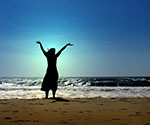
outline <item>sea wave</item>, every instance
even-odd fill
[[[58,84],[61,86],[121,86],[129,86],[136,87],[140,86],[142,87],[146,86],[150,86],[150,77],[62,77],[58,80]],[[0,86],[6,86],[4,85],[11,86],[38,86],[42,84],[42,78],[36,77],[31,78],[19,77],[8,77],[4,78],[0,78]]]
[[[58,90],[56,94],[57,97],[78,98],[103,97],[107,98],[112,97],[150,97],[150,77],[99,77],[61,77],[58,81]],[[40,90],[42,82],[42,78],[38,77],[34,78],[10,77],[6,78],[2,77],[4,78],[0,78],[0,95],[1,95],[0,99],[13,98],[41,98],[45,96],[44,92]]]

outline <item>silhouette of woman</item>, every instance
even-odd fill
[[[42,51],[45,56],[46,56],[48,65],[47,71],[43,80],[42,86],[41,89],[43,91],[45,91],[46,98],[48,98],[49,90],[52,90],[53,98],[55,98],[55,94],[57,89],[57,84],[58,76],[57,65],[56,67],[57,63],[57,58],[61,53],[67,46],[72,46],[74,45],[69,43],[67,44],[59,51],[57,51],[59,52],[55,54],[55,48],[52,48],[50,49],[46,52],[43,47],[40,41],[37,41],[37,44],[39,44]]]

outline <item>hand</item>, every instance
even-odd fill
[[[73,46],[74,45],[70,43],[66,44],[69,46]]]
[[[41,42],[39,41],[35,42],[38,44],[41,44]]]

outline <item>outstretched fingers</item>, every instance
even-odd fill
[[[73,46],[74,45],[70,43],[66,44],[69,46]]]
[[[41,44],[41,42],[40,41],[36,41],[37,44]]]

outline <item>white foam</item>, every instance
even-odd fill
[[[114,97],[150,97],[150,87],[99,87],[89,86],[91,83],[91,81],[84,78],[85,79],[77,78],[63,78],[58,81],[60,82],[59,85],[58,90],[56,94],[57,97],[70,98],[82,98],[101,97],[107,98]],[[22,98],[24,99],[37,98],[43,98],[45,97],[45,93],[44,92],[40,90],[41,86],[41,83],[42,79],[40,78],[0,78],[0,81],[2,81],[2,84],[0,84],[0,99]],[[95,79],[93,81],[98,83],[98,81],[94,81]],[[50,97],[52,96],[50,91]],[[146,79],[141,79],[144,80]]]
[[[100,97],[108,98],[115,97],[150,97],[150,92],[149,94],[150,88],[142,87],[133,87],[135,88],[128,87],[130,88],[124,87],[70,87],[66,86],[64,87],[59,87],[56,95],[57,97],[70,98],[83,98]],[[0,91],[0,99],[4,99],[19,98],[27,99],[36,98],[44,98],[45,94],[43,91],[40,91],[40,88],[36,88],[34,91],[34,89],[28,90],[30,89],[24,90],[18,90],[4,91]],[[50,96],[52,96],[51,93],[50,91]]]

